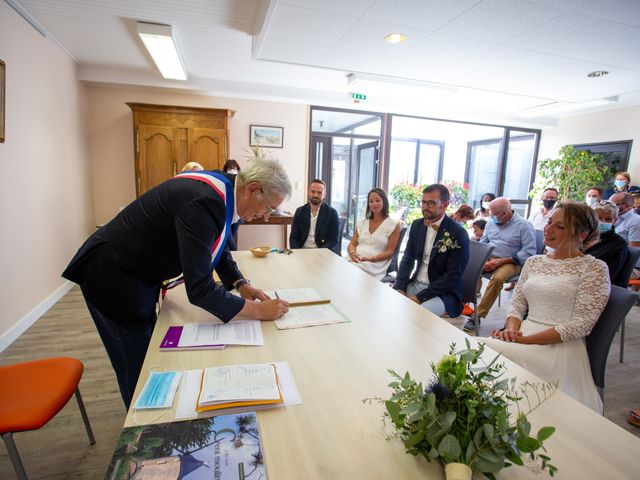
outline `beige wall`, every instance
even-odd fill
[[[630,154],[629,168],[632,178],[632,185],[640,185],[640,106],[632,107],[570,117],[560,120],[557,127],[544,129],[541,136],[539,159],[550,158],[557,156],[559,149],[566,144],[573,144],[607,142],[627,140],[634,140]]]
[[[118,212],[119,208],[128,204],[135,198],[132,114],[125,102],[132,102],[230,109],[237,111],[230,121],[230,158],[237,159],[242,167],[245,163],[249,146],[249,126],[253,124],[284,127],[284,149],[266,149],[282,161],[288,171],[294,187],[292,198],[283,204],[283,209],[291,211],[304,202],[304,185],[306,176],[308,107],[305,105],[233,98],[213,97],[157,90],[91,85],[89,89],[89,125],[96,219],[98,223],[107,222]],[[241,227],[239,248],[266,244],[279,247],[282,243],[280,227]]]
[[[0,317],[0,352],[66,291],[68,284],[59,276],[94,224],[86,126],[86,88],[77,81],[75,63],[62,49],[35,31],[4,2],[0,2],[0,58],[6,62],[6,142],[0,145],[0,160],[3,170],[0,180],[0,217],[2,224],[0,239],[0,303],[2,310]]]

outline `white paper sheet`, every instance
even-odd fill
[[[175,420],[209,417],[217,415],[282,407],[296,405],[302,403],[298,389],[287,362],[274,362],[279,384],[283,399],[283,403],[266,405],[241,407],[203,412],[196,412],[196,406],[200,388],[200,383],[202,376],[202,369],[184,371],[182,376],[175,416]]]
[[[320,304],[322,305],[303,306],[292,308],[282,317],[274,321],[275,325],[279,330],[333,324],[347,322],[350,321],[330,304]]]
[[[328,301],[328,299],[322,296],[313,288],[294,288],[290,289],[286,289],[268,290],[264,292],[272,298],[278,298],[284,300],[293,305],[301,303],[318,302]]]
[[[227,323],[193,323],[185,324],[182,331],[179,342],[179,347],[183,348],[196,347],[203,345],[264,345],[261,324],[260,320],[233,320]]]

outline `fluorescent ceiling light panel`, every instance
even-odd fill
[[[614,96],[582,102],[573,103],[561,102],[554,102],[529,108],[519,112],[521,116],[529,118],[535,117],[539,117],[547,115],[551,115],[589,108],[598,106],[614,104],[618,103],[619,96]]]
[[[347,76],[347,84],[352,91],[354,86],[363,91],[361,92],[372,96],[389,97],[446,97],[455,94],[458,90],[457,88],[445,85],[395,77],[355,73],[352,73]]]
[[[187,80],[187,74],[185,69],[170,25],[166,25],[138,22],[138,34],[161,73],[165,79],[183,80]]]

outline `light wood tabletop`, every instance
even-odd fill
[[[158,346],[169,325],[212,320],[211,314],[188,303],[183,285],[170,291],[161,310],[134,397],[135,401],[151,370],[156,367],[181,370],[222,365],[284,361],[288,362],[302,399],[303,404],[257,412],[267,474],[270,479],[394,479],[444,478],[443,466],[405,454],[401,440],[385,438],[390,431],[384,428],[381,419],[383,408],[380,404],[362,404],[365,397],[390,397],[388,368],[403,374],[408,370],[414,378],[427,382],[432,376],[430,365],[447,352],[452,341],[462,348],[467,335],[444,320],[429,313],[386,285],[382,284],[326,249],[296,250],[290,255],[273,253],[264,258],[255,258],[248,252],[232,252],[241,270],[254,286],[266,289],[312,287],[332,300],[332,304],[352,321],[348,323],[278,331],[272,322],[262,322],[265,345],[258,347],[229,347],[223,350],[175,352],[160,352]],[[636,457],[640,451],[640,440],[562,393],[558,392],[529,416],[534,431],[545,425],[556,426],[556,432],[545,444],[561,479],[639,478]],[[174,410],[168,410],[159,419],[157,411],[129,411],[125,426],[174,420]],[[497,477],[505,479],[550,478],[524,467],[509,467]],[[538,381],[536,377],[505,359],[509,376],[524,380]]]

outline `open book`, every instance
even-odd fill
[[[244,406],[275,404],[283,402],[282,395],[278,382],[275,365],[271,364],[250,364],[205,368],[203,372],[196,410],[198,412]]]
[[[294,288],[292,289],[282,289],[265,291],[266,294],[273,298],[281,299],[287,301],[291,307],[326,304],[331,302],[331,299],[321,296],[314,288]]]

